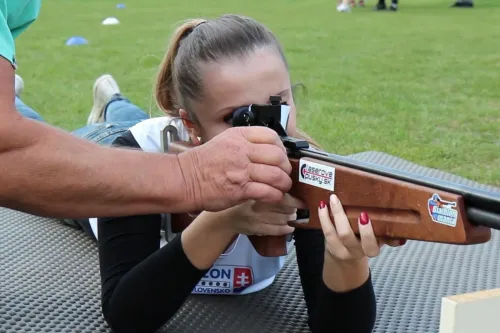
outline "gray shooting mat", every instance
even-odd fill
[[[110,332],[101,315],[98,258],[95,244],[83,231],[74,229],[58,221],[29,215],[6,209],[0,209],[0,333],[49,332],[93,333],[100,332]],[[459,246],[410,241],[401,248],[384,248],[380,256],[371,260],[374,284],[378,300],[378,316],[374,333],[410,332],[415,333],[438,333],[439,327],[441,300],[443,296],[500,287],[500,258],[499,233],[494,230],[492,240],[485,244],[469,246]],[[249,332],[294,333],[309,332],[306,323],[306,313],[293,250],[286,260],[285,269],[280,273],[272,286],[258,293],[245,296],[191,296],[172,320],[165,325],[160,332],[199,333],[245,333]],[[389,155],[374,152],[352,155],[357,159],[479,187],[500,193],[500,189],[481,185],[435,170],[420,167]]]

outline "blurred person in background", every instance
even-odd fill
[[[356,1],[354,0],[342,0],[338,1],[337,11],[340,12],[350,12],[351,10],[351,8],[356,7]],[[357,6],[362,7],[366,6],[364,0],[359,0]]]
[[[389,10],[393,11],[397,11],[398,9],[398,0],[392,0],[391,4],[388,8],[385,1],[386,0],[379,0],[375,8],[374,9],[378,11]]]
[[[471,0],[458,0],[450,7],[457,7],[470,8],[474,7],[473,1]]]

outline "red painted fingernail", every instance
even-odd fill
[[[402,239],[399,241],[400,245],[404,245],[406,243],[406,239]]]
[[[326,207],[326,203],[325,202],[321,200],[319,204],[319,207],[322,209]]]
[[[360,216],[360,223],[363,225],[367,225],[369,222],[369,218],[367,213],[366,212],[362,212]]]

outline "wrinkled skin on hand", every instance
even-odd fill
[[[207,211],[220,211],[239,204],[247,200],[256,200],[269,203],[275,203],[281,201],[284,195],[291,187],[292,181],[289,175],[292,169],[284,147],[277,133],[269,128],[252,126],[230,128],[203,144],[178,155],[179,164],[182,170],[186,185],[186,199],[195,202],[197,207]]]

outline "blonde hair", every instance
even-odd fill
[[[196,122],[196,117],[192,112],[191,101],[202,101],[204,89],[200,68],[203,63],[223,61],[227,59],[244,57],[260,47],[269,47],[277,51],[288,70],[288,64],[281,45],[272,32],[262,24],[251,18],[243,16],[228,14],[213,20],[200,19],[194,19],[186,21],[175,30],[162,61],[156,81],[155,95],[156,103],[161,110],[172,117],[179,117],[179,109],[183,108],[188,112],[191,121]],[[298,131],[303,139],[307,139],[311,144],[318,145],[308,136]]]

